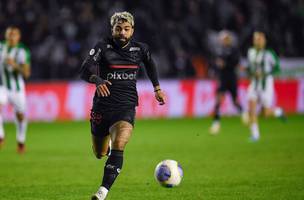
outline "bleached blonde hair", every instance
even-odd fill
[[[124,20],[131,24],[132,27],[134,27],[134,18],[132,14],[128,12],[124,11],[125,12],[115,12],[111,17],[111,18],[110,22],[112,27],[117,23],[122,20]]]

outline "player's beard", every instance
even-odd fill
[[[120,37],[114,37],[114,40],[117,45],[121,47],[125,46],[130,40],[130,38]]]

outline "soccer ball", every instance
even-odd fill
[[[156,180],[163,186],[166,187],[174,187],[179,185],[182,179],[183,175],[183,171],[180,164],[177,161],[173,160],[165,160],[163,161],[162,161],[156,166],[154,175]]]

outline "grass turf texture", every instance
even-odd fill
[[[239,118],[223,118],[221,134],[214,136],[208,135],[208,129],[211,122],[210,118],[194,119],[152,120],[138,120],[131,140],[125,152],[125,158],[123,170],[108,196],[108,200],[135,200],[139,199],[154,200],[160,199],[177,200],[262,199],[291,200],[304,199],[304,135],[303,116],[290,116],[287,123],[283,123],[276,119],[267,119],[261,120],[262,138],[257,144],[248,142],[249,132],[247,128],[241,124]],[[0,200],[80,200],[90,199],[90,195],[96,191],[100,182],[105,160],[96,160],[92,154],[88,122],[60,122],[56,123],[30,123],[26,155],[20,155],[16,154],[15,129],[13,123],[5,126],[7,136],[4,147],[0,151]],[[179,161],[183,167],[185,176],[180,186],[172,189],[163,188],[156,183],[153,176],[154,168],[159,161],[170,158]]]

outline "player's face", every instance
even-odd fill
[[[113,38],[117,40],[122,44],[126,44],[131,38],[133,34],[134,30],[130,23],[124,21],[122,22],[118,22],[113,26],[112,33]]]
[[[6,40],[10,46],[14,46],[18,44],[20,40],[20,35],[21,37],[19,29],[13,28],[8,28],[6,31],[6,32],[5,36]]]
[[[230,35],[228,34],[226,34],[220,38],[221,40],[222,45],[225,47],[231,46],[232,42],[232,39]]]
[[[266,44],[266,38],[264,33],[260,32],[255,32],[253,38],[253,44],[255,48],[260,49],[264,49]]]

